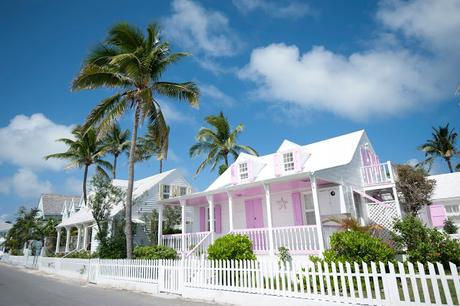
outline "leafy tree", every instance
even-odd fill
[[[444,232],[448,234],[456,234],[458,231],[458,226],[449,218],[446,220],[445,220],[443,228]]]
[[[191,105],[196,107],[199,103],[199,90],[193,82],[180,83],[160,81],[168,67],[189,54],[183,53],[171,53],[169,43],[162,40],[159,27],[155,24],[147,25],[147,35],[143,34],[141,30],[126,23],[119,23],[111,28],[107,39],[92,50],[86,59],[80,72],[74,80],[72,86],[73,90],[104,88],[117,88],[118,92],[104,100],[91,111],[85,123],[85,127],[96,126],[103,131],[107,130],[115,120],[132,109],[134,114],[130,146],[127,195],[125,215],[125,229],[127,245],[127,257],[132,259],[132,200],[134,176],[135,149],[139,124],[145,120],[154,125],[162,139],[167,138],[167,126],[157,96],[161,95],[186,101]]]
[[[398,178],[396,182],[396,186],[397,190],[400,195],[401,203],[405,211],[410,214],[416,216],[421,207],[427,205],[431,205],[431,196],[434,190],[436,184],[435,180],[426,179],[426,174],[424,170],[420,168],[414,168],[409,165],[397,165],[396,168]]]
[[[73,129],[72,134],[75,139],[63,138],[56,140],[67,145],[67,151],[60,153],[52,154],[45,157],[47,159],[53,158],[60,159],[64,159],[71,162],[65,168],[84,168],[83,185],[83,194],[85,203],[87,203],[87,182],[88,170],[91,165],[96,165],[96,171],[106,176],[108,176],[104,169],[112,170],[112,165],[108,162],[102,159],[107,152],[107,146],[102,140],[98,138],[95,128],[85,129],[80,126],[78,126]]]
[[[451,173],[453,170],[451,159],[455,156],[456,152],[456,140],[458,135],[454,128],[450,129],[448,124],[443,127],[433,128],[432,139],[429,139],[423,144],[418,148],[425,153],[426,160],[425,161],[431,168],[432,162],[433,164],[435,158],[441,158],[445,160]]]
[[[128,151],[129,145],[129,141],[130,131],[127,129],[122,131],[119,125],[115,123],[112,126],[105,137],[103,141],[107,146],[107,152],[113,155],[114,158],[112,168],[112,178],[114,179],[116,178],[116,174],[117,160],[120,154]]]
[[[181,208],[179,207],[169,206],[165,206],[163,210],[164,223],[163,224],[163,233],[175,232],[173,230],[176,225],[181,224]]]
[[[167,159],[167,156],[169,145],[168,141],[170,128],[167,126],[166,137],[163,137],[155,126],[150,124],[147,128],[147,132],[145,136],[139,138],[137,143],[136,152],[136,161],[144,161],[149,159],[154,156],[159,160],[160,166],[159,172],[162,173],[163,171],[163,161]]]
[[[43,238],[41,229],[41,225],[39,221],[37,208],[32,208],[28,209],[22,206],[18,209],[17,216],[16,220],[12,227],[8,232],[6,236],[5,246],[14,254],[21,250],[26,242],[30,240],[40,240]]]
[[[196,157],[202,155],[206,157],[204,161],[200,164],[196,170],[196,174],[199,174],[202,169],[207,166],[210,166],[213,171],[219,163],[224,163],[219,166],[219,175],[223,173],[229,166],[229,155],[236,159],[241,151],[257,156],[259,154],[252,147],[238,144],[237,139],[238,135],[242,132],[244,127],[243,124],[239,124],[233,131],[227,119],[221,111],[218,115],[214,116],[214,115],[205,117],[205,120],[212,128],[201,128],[196,137],[197,143],[192,146],[189,150],[190,157]]]

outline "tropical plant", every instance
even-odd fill
[[[421,168],[414,168],[409,165],[397,165],[396,168],[397,175],[396,188],[398,192],[401,204],[406,213],[416,216],[421,208],[427,205],[431,205],[431,196],[436,185],[436,180],[427,179],[425,170]]]
[[[196,139],[197,143],[193,145],[189,150],[189,154],[191,157],[195,157],[203,155],[206,156],[205,160],[200,164],[196,170],[196,175],[198,175],[205,166],[210,166],[213,171],[219,163],[219,174],[221,174],[229,167],[229,155],[236,159],[241,151],[257,156],[259,154],[252,147],[238,144],[237,139],[238,135],[242,132],[244,128],[243,124],[239,124],[233,131],[227,119],[221,111],[218,115],[213,115],[205,117],[205,120],[212,128],[201,128],[197,134]]]
[[[155,246],[137,246],[134,250],[134,255],[136,259],[175,259],[177,258],[177,254],[176,250],[167,246],[161,245],[157,245]]]
[[[161,135],[155,125],[150,124],[147,128],[147,133],[143,136],[139,137],[136,148],[136,161],[142,161],[147,160],[154,156],[156,157],[159,162],[159,172],[162,173],[163,171],[163,163],[167,158],[168,149],[169,145],[169,126],[167,129],[165,137]]]
[[[108,88],[119,88],[118,92],[102,101],[91,112],[86,120],[85,127],[96,126],[102,131],[106,131],[116,119],[120,117],[130,109],[134,110],[133,126],[132,130],[129,157],[127,196],[125,215],[125,229],[127,245],[127,257],[132,259],[132,201],[134,174],[135,151],[139,124],[141,124],[146,120],[155,127],[162,139],[166,138],[168,130],[157,96],[161,95],[186,101],[191,105],[196,107],[199,103],[199,91],[194,82],[177,83],[160,81],[161,78],[169,66],[184,57],[188,53],[171,53],[169,43],[162,40],[160,36],[160,28],[155,24],[147,25],[147,35],[143,34],[141,30],[126,23],[119,23],[111,28],[107,39],[96,47],[87,57],[80,72],[74,80],[72,86],[73,90],[92,89],[107,87]]]
[[[215,240],[208,248],[208,258],[212,260],[255,260],[256,258],[253,252],[252,247],[252,242],[247,236],[239,234],[227,234]]]
[[[426,158],[425,162],[431,167],[435,159],[440,157],[445,160],[448,166],[450,172],[453,172],[452,162],[451,159],[455,156],[456,152],[456,140],[458,135],[454,128],[450,129],[448,124],[443,127],[433,128],[432,139],[428,139],[425,144],[420,145],[418,149],[424,152]]]
[[[41,240],[42,238],[41,225],[39,221],[38,214],[39,210],[35,208],[28,209],[22,206],[18,209],[16,221],[8,232],[6,236],[5,246],[14,253],[23,248],[24,244],[30,240]]]
[[[47,159],[53,158],[60,159],[64,159],[71,162],[65,168],[84,168],[83,183],[83,195],[85,203],[87,203],[87,184],[88,170],[91,165],[96,165],[96,171],[106,176],[108,176],[105,170],[112,170],[112,166],[109,162],[102,159],[107,152],[107,146],[102,140],[98,138],[97,131],[93,128],[85,129],[80,126],[78,126],[73,129],[72,134],[75,139],[63,138],[56,140],[67,145],[67,151],[60,153],[51,154],[44,157]]]
[[[116,177],[117,160],[120,155],[128,150],[129,146],[129,141],[130,131],[127,129],[122,131],[118,124],[114,123],[108,132],[105,136],[103,141],[107,146],[107,152],[113,155],[112,174],[112,178],[115,179]]]
[[[332,217],[324,221],[328,222],[332,222],[338,224],[339,228],[343,231],[355,231],[364,233],[373,234],[383,228],[380,225],[376,224],[363,225],[356,219],[352,217]]]
[[[455,234],[457,233],[459,228],[452,220],[452,219],[449,218],[445,220],[443,227],[444,232],[448,234]]]

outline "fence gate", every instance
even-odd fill
[[[88,282],[94,284],[96,284],[96,280],[99,267],[99,260],[95,259],[91,259],[89,263],[88,276]]]
[[[162,292],[181,295],[183,286],[183,269],[181,269],[182,265],[182,260],[160,260],[158,280],[159,291]]]

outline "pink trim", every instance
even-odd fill
[[[435,204],[433,204],[429,206],[430,210],[431,222],[433,227],[441,227],[443,226],[446,219],[446,214],[445,209],[443,205]]]
[[[222,224],[221,220],[222,214],[222,209],[220,204],[216,204],[214,208],[216,224],[215,225],[215,232],[219,234],[222,232]]]
[[[301,196],[300,192],[295,192],[293,193],[292,194],[292,200],[294,215],[294,222],[296,226],[304,225],[302,213],[301,200]]]
[[[206,211],[205,207],[200,207],[199,211],[200,217],[200,231],[202,232],[206,231]]]
[[[281,174],[281,170],[280,159],[281,155],[278,153],[277,152],[274,156],[274,172],[275,176],[280,176]]]

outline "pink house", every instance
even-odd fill
[[[242,153],[231,166],[204,191],[160,201],[161,205],[177,205],[182,207],[182,234],[162,235],[159,229],[159,240],[162,244],[174,247],[185,256],[199,255],[205,253],[208,245],[217,237],[229,233],[238,233],[246,235],[252,240],[254,251],[259,255],[275,255],[282,246],[287,247],[293,255],[318,254],[328,247],[330,234],[338,230],[337,225],[329,221],[330,217],[351,216],[357,218],[363,223],[378,223],[389,229],[395,217],[399,217],[401,213],[396,195],[393,170],[390,162],[381,163],[365,132],[363,130],[302,146],[285,139],[275,153],[257,157]],[[191,225],[186,226],[186,211],[192,212]],[[160,217],[159,228],[163,224]]]

